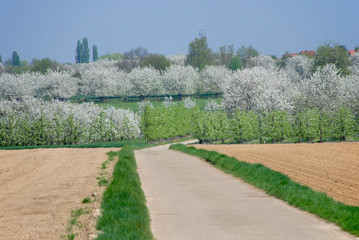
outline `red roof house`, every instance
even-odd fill
[[[347,50],[347,51],[351,57],[355,52],[356,54],[356,51],[354,50]]]
[[[296,53],[285,53],[284,56],[295,56],[299,54]]]
[[[304,50],[306,51],[300,51],[301,56],[302,55],[305,55],[311,57],[316,55],[316,52],[314,51],[310,51]]]

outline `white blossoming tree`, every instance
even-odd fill
[[[359,113],[359,74],[352,74],[343,79],[342,84],[345,86],[341,87],[343,94],[343,98],[344,106],[349,108],[354,113],[358,115]]]
[[[35,82],[36,89],[34,91],[36,96],[42,98],[48,98],[57,99],[68,98],[77,94],[78,90],[78,81],[76,78],[72,77],[73,73],[68,71],[49,70],[45,75],[37,75]]]
[[[152,95],[158,95],[162,93],[163,92],[162,85],[161,76],[159,71],[151,67],[146,67],[142,68],[137,68],[133,69],[130,73],[127,74],[127,82],[129,85],[129,95],[140,96],[142,101],[143,99],[144,101],[145,96]]]
[[[18,75],[14,74],[4,73],[0,75],[0,98],[7,99],[22,99],[27,97],[34,96],[34,92],[36,88],[39,88],[38,84],[40,82],[35,80],[41,78],[41,75],[38,73],[26,73]]]
[[[348,68],[353,74],[358,75],[359,75],[359,52],[354,53],[350,58],[350,62],[351,60],[352,66]]]
[[[285,61],[285,67],[284,69],[288,75],[292,80],[292,81],[297,82],[301,81],[302,79],[310,77],[311,71],[313,67],[313,59],[305,56],[300,56],[296,55],[298,56],[288,57]]]
[[[193,94],[195,91],[195,82],[198,80],[199,76],[197,72],[193,67],[189,66],[172,65],[167,69],[166,70],[163,75],[163,86],[165,90],[166,94],[177,94],[179,99],[180,101],[183,94]]]
[[[90,68],[105,67],[105,68],[116,67],[116,65],[117,61],[112,60],[108,59],[101,59],[94,62],[88,63],[84,63],[68,65],[63,65],[63,68],[66,70],[76,72],[83,72]]]
[[[260,67],[256,67],[249,69],[245,69],[234,73],[231,79],[225,88],[224,93],[223,105],[227,111],[234,113],[238,109],[244,110],[265,111],[271,111],[277,109],[288,111],[291,110],[293,105],[292,98],[294,94],[294,87],[285,73],[281,71],[270,70]]]
[[[228,83],[230,80],[232,72],[225,67],[223,66],[208,66],[201,72],[201,76],[203,83],[204,90],[205,92],[216,93],[218,98],[218,94],[223,91],[225,87]]]
[[[344,84],[345,79],[341,77],[340,72],[333,64],[329,64],[319,68],[317,70],[310,78],[305,79],[299,84],[300,96],[296,101],[296,106],[303,108],[314,108],[327,111],[333,111],[343,104],[343,90],[345,89]]]
[[[0,74],[5,72],[5,67],[4,66],[0,61]]]
[[[21,101],[14,100],[10,101],[4,100],[0,100],[0,146],[17,145],[67,144],[88,143],[96,142],[115,141],[123,139],[131,139],[140,137],[139,119],[138,115],[129,110],[120,109],[116,109],[112,107],[103,108],[98,105],[91,103],[74,104],[55,100],[51,101],[47,101],[29,97],[31,98],[25,98]]]
[[[185,64],[185,63],[187,56],[185,54],[177,53],[179,54],[170,55],[172,56],[167,56],[167,58],[170,62],[171,64],[175,65],[179,65],[184,66]]]
[[[250,58],[250,65],[254,67],[262,67],[268,69],[275,69],[276,67],[276,63],[274,59],[270,56],[266,55],[261,55],[259,56],[258,56]]]
[[[118,94],[117,67],[107,67],[100,65],[92,65],[92,67],[85,68],[81,71],[80,92],[84,95],[94,96],[101,97],[113,96]]]

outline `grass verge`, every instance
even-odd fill
[[[317,192],[306,186],[293,182],[290,178],[283,174],[272,170],[260,164],[252,164],[239,161],[235,158],[220,154],[214,151],[208,151],[191,147],[187,147],[182,144],[170,145],[170,149],[183,152],[204,159],[216,167],[257,187],[263,190],[268,194],[285,201],[291,205],[308,212],[312,213],[325,220],[336,224],[349,233],[359,236],[359,207],[349,206],[335,201],[323,193]]]
[[[113,142],[93,143],[89,144],[59,145],[48,145],[26,146],[12,146],[0,147],[0,150],[14,150],[27,149],[48,148],[120,148],[126,145],[132,145],[135,150],[140,149],[146,147],[156,146],[156,144],[150,144],[146,143],[144,139],[140,138],[142,139],[125,140],[117,142]]]
[[[113,173],[111,182],[106,189],[103,196],[101,206],[103,212],[97,223],[97,229],[103,232],[98,236],[97,240],[110,239],[115,239],[119,240],[124,239],[153,239],[153,238],[150,228],[150,222],[149,213],[145,203],[146,202],[144,194],[142,190],[139,176],[137,172],[137,168],[133,148],[130,146],[125,146],[117,153],[118,161],[115,166]]]

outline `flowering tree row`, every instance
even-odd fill
[[[176,65],[172,65],[165,70],[161,72],[151,67],[136,68],[129,72],[118,70],[116,66],[108,66],[94,65],[91,67],[80,70],[81,77],[80,84],[80,93],[84,95],[99,96],[112,96],[116,95],[127,96],[140,96],[159,95],[165,94],[182,96],[191,94],[208,92],[215,93],[222,92],[225,82],[229,80],[231,73],[226,67],[216,66],[209,66],[200,73],[198,70],[190,66]]]
[[[199,139],[200,143],[217,141],[225,142],[243,143],[249,141],[256,141],[260,143],[271,142],[282,142],[287,139],[291,141],[303,142],[322,141],[326,139],[345,141],[347,137],[355,136],[359,134],[358,119],[349,108],[339,107],[337,111],[330,111],[317,108],[307,108],[300,111],[294,115],[282,110],[277,109],[270,111],[236,110],[232,115],[220,110],[220,106],[211,100],[207,102],[206,110],[200,111],[190,99],[185,99],[183,105],[175,104],[169,101],[165,101],[163,106],[158,108],[154,108],[148,103],[142,104],[141,117],[141,130],[147,141],[154,141],[173,138],[179,136],[191,135],[195,138]]]
[[[0,74],[0,98],[5,99],[21,99],[32,96],[31,97],[56,99],[67,98],[77,95],[84,95],[101,97],[116,96],[142,96],[167,94],[180,96],[185,95],[192,94],[196,92],[221,92],[224,81],[228,80],[230,75],[230,71],[223,67],[217,67],[211,66],[207,68],[200,74],[197,70],[190,66],[172,65],[163,72],[161,72],[151,67],[136,68],[129,72],[119,70],[116,66],[104,61],[104,64],[92,63],[85,67],[80,64],[76,70],[70,68],[66,70],[58,71],[49,70],[46,74],[34,73],[26,73],[17,75],[6,73]]]
[[[270,112],[278,109],[294,115],[306,108],[314,108],[323,111],[338,111],[341,106],[349,109],[355,114],[359,114],[359,75],[342,76],[340,71],[333,65],[327,65],[319,69],[308,78],[304,78],[299,81],[293,81],[286,72],[270,70],[265,68],[257,67],[235,72],[224,88],[224,94],[223,105],[228,112],[233,113],[238,109],[245,110],[251,110],[257,112],[261,112],[265,111]]]
[[[77,94],[78,87],[78,83],[76,79],[72,77],[71,72],[63,71],[57,71],[49,70],[45,76],[39,73],[27,73],[16,75],[6,73],[0,74],[0,99],[21,99],[29,97],[50,98],[67,98]]]
[[[226,113],[220,112],[202,112],[196,119],[193,129],[193,136],[197,138],[200,142],[227,141],[238,143],[255,140],[261,143],[266,142],[282,142],[286,139],[293,139],[298,142],[309,141],[323,141],[323,139],[335,139],[345,141],[347,137],[358,135],[358,120],[348,108],[341,107],[338,112],[325,112],[315,109],[306,109],[300,112],[295,116],[288,115],[285,111],[277,110],[269,112],[256,113],[250,110],[239,110],[229,119]]]
[[[123,139],[132,139],[140,136],[139,121],[138,115],[128,110],[109,108],[104,109],[92,103],[77,104],[73,104],[66,102],[55,101],[47,102],[33,98],[29,98],[22,101],[13,100],[13,101],[0,100],[0,146],[19,145],[38,145],[91,143],[98,142],[117,141]]]
[[[332,65],[319,69],[316,73],[312,74],[313,59],[301,56],[294,56],[285,60],[285,66],[278,71],[273,59],[268,56],[259,56],[251,59],[253,67],[233,72],[222,66],[207,66],[201,71],[192,67],[179,64],[174,64],[163,71],[159,71],[151,67],[139,67],[127,72],[118,69],[115,61],[102,60],[93,63],[64,66],[64,70],[58,71],[50,70],[44,75],[37,73],[27,73],[16,75],[4,73],[0,74],[0,98],[9,99],[21,99],[28,96],[43,98],[67,98],[78,94],[101,97],[114,96],[142,96],[166,94],[181,96],[196,93],[224,93],[228,95],[241,93],[244,98],[255,98],[256,94],[260,94],[261,100],[253,100],[251,104],[262,105],[257,107],[264,107],[266,101],[270,101],[272,105],[276,102],[281,104],[280,108],[287,108],[298,104],[293,100],[300,98],[297,94],[308,96],[308,86],[304,85],[318,80],[330,83],[338,79],[347,83],[356,81],[359,77],[359,54],[355,54],[351,57],[352,63],[351,70],[353,74],[347,77],[342,77],[340,72]],[[351,88],[351,96],[358,95],[358,88]],[[225,104],[227,108],[232,108],[234,101],[230,100]],[[244,99],[238,99],[236,104]],[[328,72],[326,77],[324,71]],[[315,84],[316,88],[321,86]]]

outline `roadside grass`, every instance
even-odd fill
[[[133,149],[141,149],[155,145],[143,143],[136,145],[128,145],[117,152],[111,151],[106,154],[108,157],[102,164],[97,178],[98,182],[98,186],[106,188],[104,193],[99,195],[101,199],[97,199],[97,194],[86,197],[82,200],[82,204],[91,205],[86,208],[78,208],[72,211],[66,227],[66,235],[61,236],[69,240],[74,240],[78,235],[78,230],[84,227],[78,218],[83,215],[92,213],[89,209],[95,207],[91,204],[100,200],[101,204],[102,212],[97,220],[97,228],[99,235],[97,239],[150,239],[148,233],[142,235],[147,238],[141,238],[141,231],[145,230],[152,234],[149,227],[150,221],[148,211],[145,202],[145,198],[141,188],[138,174],[136,179],[137,169],[134,157]],[[120,238],[117,236],[122,236],[124,228],[127,228],[127,234]],[[115,164],[115,168],[112,173],[107,169]],[[145,224],[142,230],[137,228],[138,224]],[[112,224],[117,224],[114,228]],[[116,164],[113,161],[118,160]],[[135,227],[128,227],[133,225]],[[142,222],[137,221],[140,219]],[[147,216],[145,211],[147,211]]]
[[[124,239],[153,239],[150,227],[150,222],[149,213],[145,203],[146,201],[144,194],[142,190],[139,176],[137,172],[137,168],[133,148],[130,146],[124,146],[117,154],[118,161],[115,166],[111,180],[103,195],[101,206],[102,210],[102,215],[98,218],[97,225],[97,229],[101,231],[97,238],[98,240],[109,239],[115,239],[119,240]]]
[[[217,168],[236,177],[240,178],[244,181],[249,183],[260,189],[264,190],[268,194],[285,201],[291,205],[308,212],[312,213],[325,220],[336,224],[349,233],[359,236],[359,207],[349,206],[335,201],[323,193],[317,192],[306,186],[293,182],[290,178],[283,174],[270,169],[260,164],[251,164],[239,161],[235,158],[220,154],[214,151],[208,151],[192,147],[188,147],[182,144],[171,145],[169,149],[180,151],[203,159],[212,164]]]
[[[132,191],[132,182],[123,186],[122,178],[129,176],[134,180],[131,181],[137,181],[136,177],[134,176],[133,167],[129,167],[126,169],[117,170],[116,174],[114,170],[112,177],[111,175],[111,171],[108,171],[109,165],[113,163],[118,158],[119,160],[122,155],[121,151],[116,152],[111,151],[106,154],[108,158],[101,165],[97,178],[99,187],[109,188],[107,195],[106,204],[104,198],[101,199],[101,195],[93,194],[90,196],[83,198],[82,203],[90,206],[83,208],[77,208],[71,212],[71,215],[65,227],[66,234],[60,237],[65,238],[68,240],[74,240],[78,235],[78,230],[89,226],[80,222],[79,218],[83,215],[88,215],[94,207],[92,204],[102,200],[102,204],[107,206],[107,217],[103,223],[104,223],[101,228],[106,229],[112,225],[112,221],[116,222],[115,218],[119,215],[125,215],[128,213],[123,211],[118,211],[118,206],[116,201],[126,201],[129,209],[133,199],[127,199],[121,198],[115,199],[118,197],[113,189],[117,190],[118,188],[127,187],[127,191]],[[121,147],[126,148],[131,148],[131,151],[145,148],[160,145],[158,144],[149,144],[141,139],[121,143]],[[133,216],[127,216],[121,219],[123,225],[129,225],[133,224]],[[126,237],[122,238],[118,238],[116,234],[112,234],[110,235],[105,235],[98,238],[99,239],[127,239]],[[148,214],[147,215],[147,221],[144,214],[137,216],[144,222],[150,222]],[[145,207],[144,195],[142,199],[134,199],[138,202],[137,205],[143,204]],[[137,196],[139,191],[142,191],[141,186],[134,186]],[[129,160],[125,159],[124,161],[128,161],[127,165],[133,165],[133,159]],[[135,211],[142,211],[142,209],[134,209],[134,214],[132,215],[139,214]],[[139,239],[136,234],[135,237],[130,239]],[[112,181],[116,176],[117,181]],[[134,229],[129,229],[130,234]],[[118,234],[121,234],[121,227]],[[123,164],[116,168],[121,168]],[[121,185],[116,186],[117,182]],[[176,141],[184,141],[180,139]],[[123,147],[125,144],[128,147]],[[150,238],[142,238],[145,239],[152,239]],[[127,194],[125,191],[123,194]],[[119,163],[115,164],[119,165]]]

